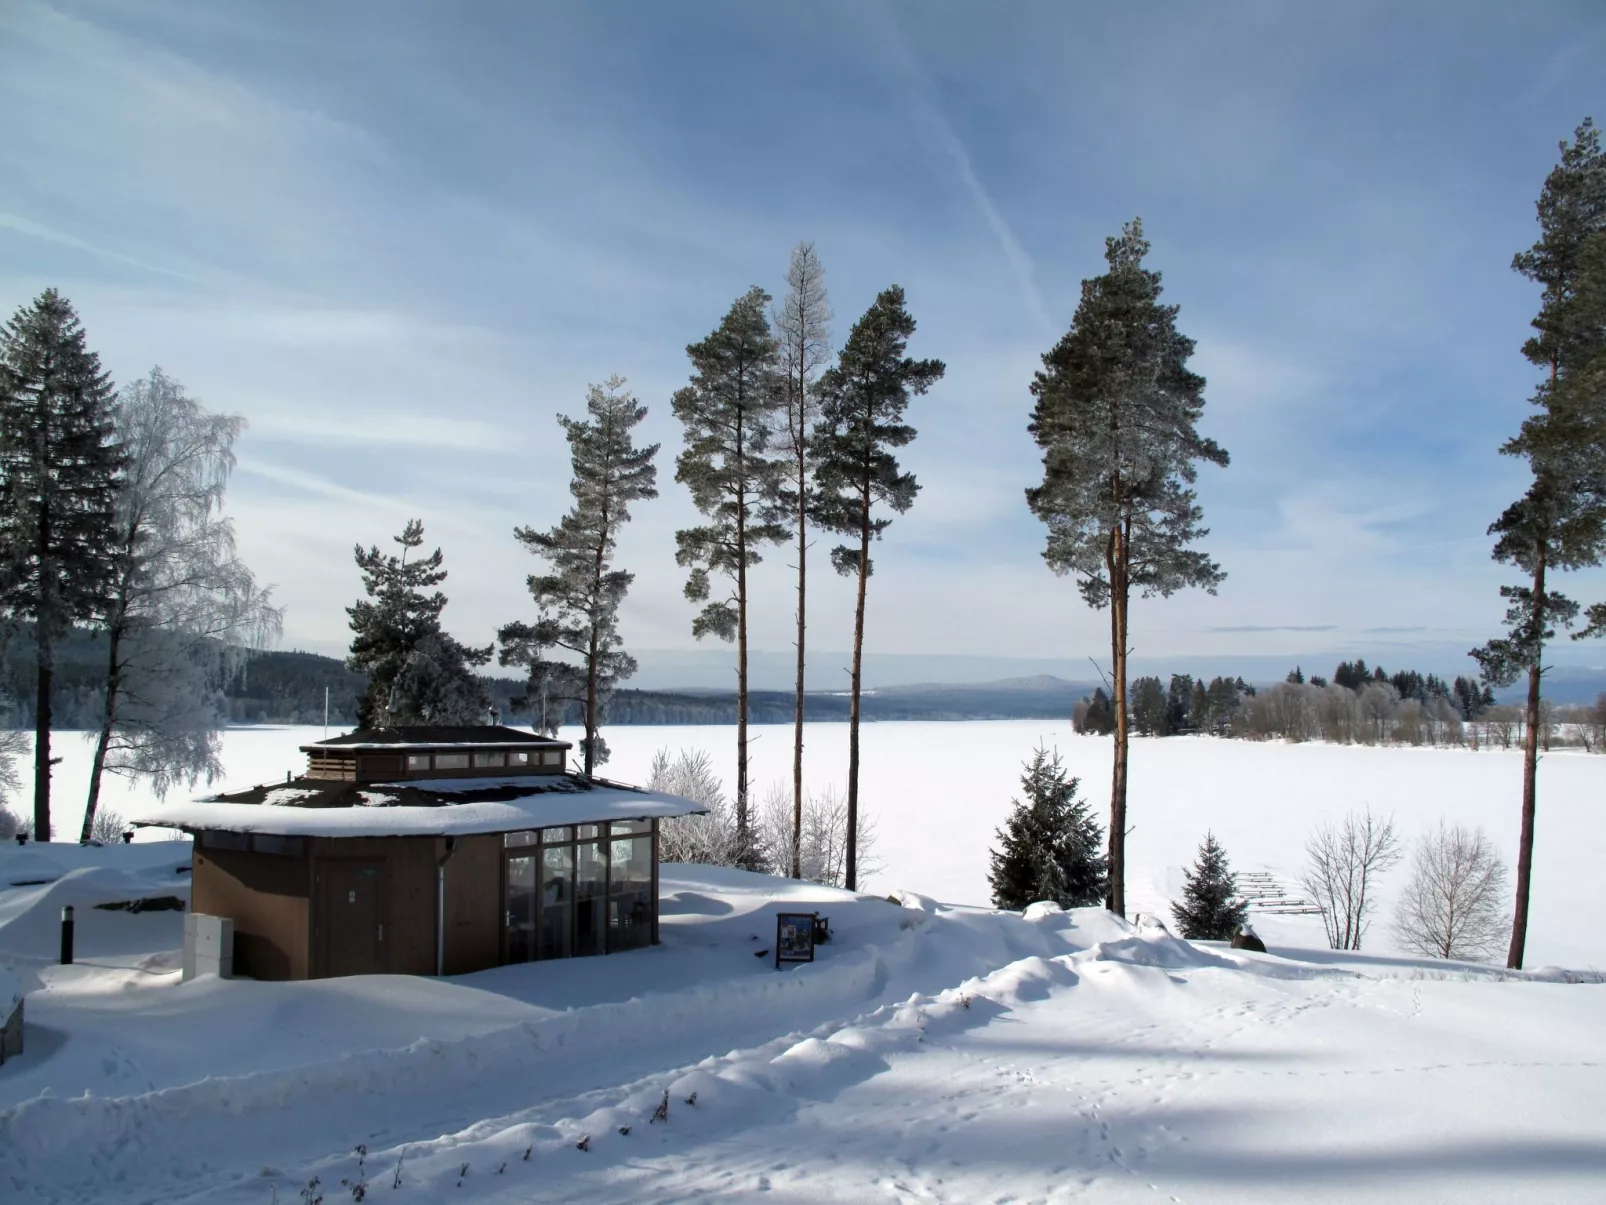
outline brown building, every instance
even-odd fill
[[[458,974],[514,962],[609,953],[656,943],[658,936],[658,824],[662,819],[705,811],[692,801],[566,771],[568,743],[493,724],[481,727],[361,730],[304,747],[309,767],[302,777],[180,804],[154,806],[135,823],[181,829],[195,837],[191,911],[230,918],[234,929],[233,971],[259,979],[295,979],[371,973]]]

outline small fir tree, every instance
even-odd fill
[[[1237,896],[1236,877],[1229,867],[1227,856],[1211,832],[1207,832],[1194,867],[1183,871],[1184,885],[1183,901],[1172,903],[1172,913],[1183,937],[1191,939],[1229,940],[1248,917],[1248,903]]]
[[[1049,900],[1065,908],[1100,904],[1107,889],[1107,862],[1101,852],[1104,834],[1085,801],[1077,797],[1079,779],[1069,777],[1057,752],[1051,755],[1040,746],[1025,766],[1021,781],[1024,798],[1012,801],[1013,809],[1003,828],[997,830],[998,847],[992,851],[989,878],[995,907],[1017,911],[1034,902]]]
[[[448,600],[441,591],[425,592],[446,579],[441,550],[409,562],[409,555],[423,544],[423,525],[416,519],[407,521],[402,534],[392,539],[403,548],[400,556],[382,554],[377,547],[355,549],[355,560],[362,573],[366,597],[347,609],[354,635],[346,668],[369,675],[369,687],[356,706],[360,727],[485,723],[491,701],[482,680],[470,668],[488,663],[493,647],[469,648],[442,630],[439,617]]]

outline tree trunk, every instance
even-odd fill
[[[857,891],[857,855],[858,793],[860,755],[860,705],[862,678],[862,654],[869,559],[870,527],[870,493],[868,477],[865,482],[861,520],[861,544],[859,561],[851,674],[850,731],[849,762],[847,792],[845,887],[851,891]]]
[[[609,531],[607,506],[605,502],[602,509],[602,525],[595,558],[592,592],[592,609],[587,660],[587,689],[585,705],[585,742],[584,771],[587,779],[593,775],[595,767],[595,749],[597,728],[599,724],[598,713],[599,636],[596,610],[599,604]]]
[[[794,798],[790,874],[793,879],[801,879],[801,833],[803,806],[803,761],[805,708],[806,566],[806,460],[801,453],[798,457],[798,506],[797,515],[798,537],[797,638],[796,690],[794,732],[793,787]]]
[[[747,718],[748,710],[747,583],[745,519],[746,515],[745,489],[739,492],[736,517],[737,531],[737,595],[738,613],[737,650],[738,654],[737,677],[737,765],[735,806],[738,843],[745,863],[749,849]]]
[[[109,654],[103,714],[93,759],[84,817],[81,827],[80,844],[87,844],[92,836],[106,757],[115,722],[120,686],[120,674],[118,660],[120,649],[121,627],[117,625],[108,629]]]
[[[48,843],[51,833],[50,798],[52,764],[51,751],[51,731],[52,721],[51,700],[53,673],[50,650],[41,624],[36,624],[36,637],[38,641],[36,713],[35,769],[33,840]]]
[[[1109,888],[1106,907],[1117,915],[1125,917],[1124,878],[1128,744],[1127,676],[1127,610],[1128,598],[1127,565],[1128,551],[1124,526],[1118,526],[1112,541],[1111,576],[1112,701],[1114,727],[1114,747],[1109,844]]]
[[[1524,742],[1522,808],[1512,933],[1508,954],[1508,969],[1521,969],[1524,958],[1529,905],[1536,804],[1536,780],[1539,734],[1539,709],[1542,673],[1542,640],[1545,624],[1545,596],[1546,548],[1541,541],[1533,579],[1533,622],[1535,626],[1534,658],[1529,670]]]

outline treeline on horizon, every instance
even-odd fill
[[[1405,669],[1392,674],[1359,658],[1339,663],[1331,678],[1306,674],[1297,665],[1281,683],[1259,689],[1241,679],[1218,676],[1209,681],[1184,674],[1171,674],[1168,685],[1158,676],[1139,677],[1129,684],[1129,724],[1138,735],[1156,737],[1200,734],[1247,739],[1319,740],[1343,744],[1469,745],[1493,743],[1507,749],[1522,738],[1526,718],[1523,708],[1498,703],[1491,688],[1472,677],[1458,676],[1449,682],[1434,674]],[[1606,692],[1590,706],[1559,706],[1547,699],[1540,701],[1540,742],[1546,750],[1556,744],[1582,745],[1587,751],[1606,747]],[[1109,735],[1116,729],[1112,697],[1100,688],[1077,702],[1072,715],[1073,730],[1080,734]]]

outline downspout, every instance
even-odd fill
[[[456,850],[456,838],[447,835],[444,839],[444,852],[437,863],[437,931],[436,954],[436,975],[441,978],[444,974],[445,932],[445,872],[446,864]]]

